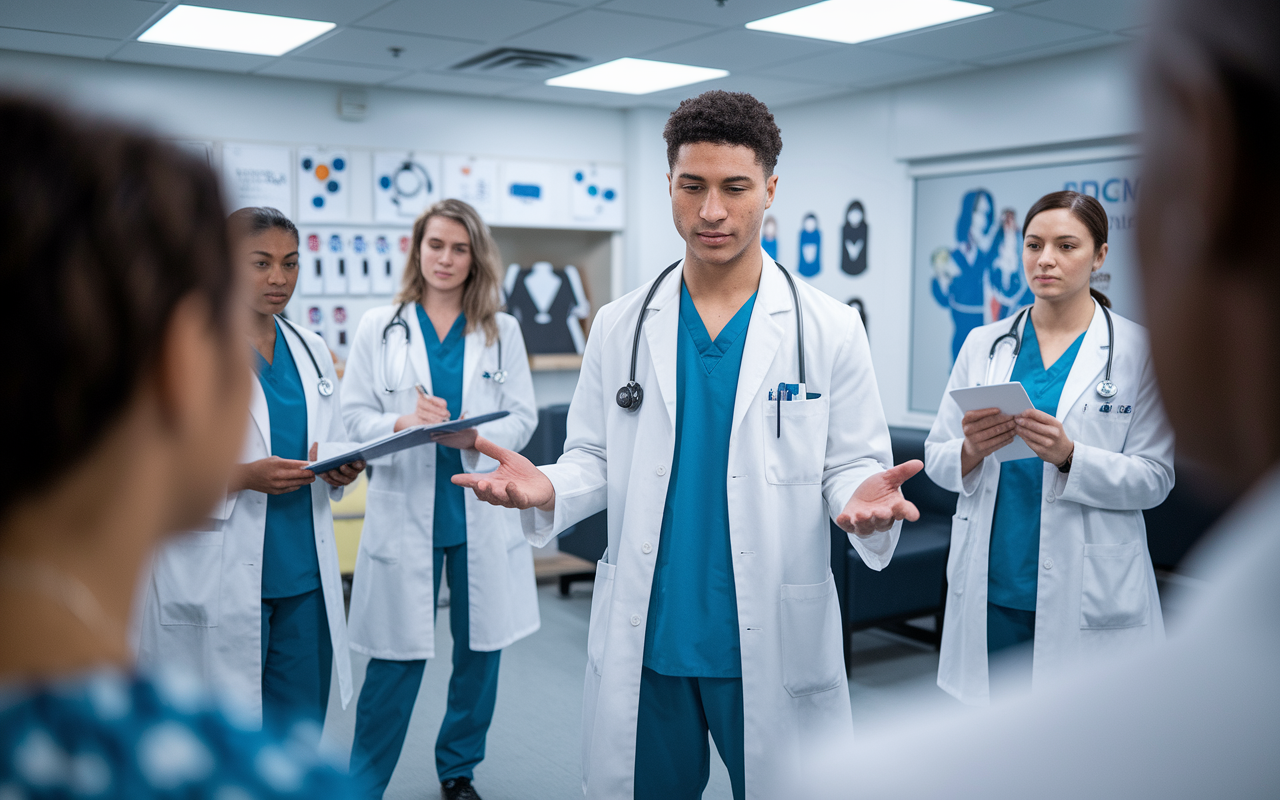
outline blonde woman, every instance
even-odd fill
[[[349,621],[351,648],[372,657],[359,698],[351,770],[373,798],[381,796],[397,763],[427,659],[434,657],[434,611],[442,575],[451,591],[450,626],[454,642],[448,708],[436,744],[437,769],[445,798],[476,798],[472,771],[481,760],[496,698],[500,650],[540,627],[531,551],[522,533],[517,512],[484,504],[449,481],[455,473],[491,471],[497,464],[475,451],[475,428],[441,437],[434,446],[414,448],[372,462],[365,521],[356,565]],[[488,229],[471,205],[447,199],[430,207],[416,222],[402,285],[394,304],[369,311],[361,320],[347,365],[342,388],[342,416],[352,436],[364,442],[409,427],[506,409],[511,415],[485,426],[484,436],[513,450],[523,449],[536,427],[536,409],[525,347],[517,321],[500,309],[498,252]]]

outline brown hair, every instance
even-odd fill
[[[670,114],[663,133],[666,144],[669,169],[673,168],[682,145],[704,142],[719,144],[746,146],[754,151],[756,162],[761,165],[767,178],[773,174],[782,146],[781,134],[773,115],[765,105],[750,94],[712,90],[681,102],[677,109]]]
[[[19,498],[44,490],[91,453],[124,414],[158,358],[172,314],[182,300],[195,296],[205,303],[216,331],[231,348],[234,281],[224,221],[224,206],[215,175],[206,164],[150,136],[124,126],[76,115],[37,100],[0,95],[0,150],[10,157],[0,177],[0,278],[12,297],[5,329],[12,334],[5,370],[0,370],[0,419],[10,420],[6,450],[22,456],[7,466],[0,484],[0,515],[8,512]]]
[[[1109,226],[1107,213],[1101,203],[1092,196],[1069,190],[1047,193],[1033,204],[1024,218],[1023,229],[1024,234],[1033,218],[1044,211],[1058,209],[1066,209],[1087,228],[1094,242],[1095,255],[1103,244],[1107,243]],[[1091,296],[1109,310],[1112,306],[1108,297],[1097,289],[1090,287]]]
[[[233,239],[259,235],[270,229],[279,229],[290,235],[297,243],[300,239],[298,228],[285,214],[273,207],[244,207],[230,214],[227,219],[229,234]]]
[[[471,268],[463,287],[462,309],[466,320],[466,333],[476,330],[477,325],[484,330],[487,344],[491,344],[499,337],[495,316],[502,308],[499,271],[500,257],[497,246],[488,227],[471,205],[456,199],[447,199],[436,203],[423,212],[415,222],[411,243],[402,278],[402,285],[395,298],[398,303],[420,302],[428,287],[421,270],[420,249],[429,220],[434,217],[443,217],[460,223],[468,232],[471,254]]]

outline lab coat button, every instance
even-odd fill
[[[650,554],[653,548],[650,542],[644,542],[641,547],[643,554]]]
[[[1046,501],[1051,504],[1056,501],[1056,497],[1051,491],[1046,497]]]
[[[657,475],[661,477],[665,475],[667,471],[665,465],[659,465],[656,470]]]
[[[639,626],[641,622],[641,618],[637,615],[633,615],[630,620],[632,626]]]
[[[1051,570],[1054,565],[1053,558],[1045,558],[1043,562],[1043,566],[1045,570]]]

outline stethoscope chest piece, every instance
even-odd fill
[[[1117,394],[1118,390],[1115,384],[1110,379],[1105,379],[1096,386],[1096,391],[1099,396],[1105,399],[1111,399]]]
[[[326,377],[321,377],[317,385],[317,389],[319,394],[324,397],[328,397],[332,395],[334,390],[334,384]]]
[[[507,376],[507,372],[501,369],[491,373],[487,372],[484,373],[483,377],[491,380],[496,384],[501,385],[505,383]]]

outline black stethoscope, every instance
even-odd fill
[[[641,406],[644,394],[641,386],[636,379],[638,348],[643,326],[650,303],[663,279],[682,262],[677,261],[665,269],[652,284],[646,296],[636,323],[631,357],[629,382],[618,390],[616,396],[616,403],[625,410],[634,412]],[[796,311],[796,324],[799,367],[799,384],[803,387],[806,383],[803,326],[803,311],[794,280],[786,268],[775,262],[788,282]]]
[[[317,375],[317,392],[324,397],[332,396],[334,389],[334,384],[323,374],[315,357],[298,330],[288,320],[277,314],[276,319],[283,323],[295,336],[307,354]]]
[[[383,391],[388,394],[392,394],[396,392],[387,379],[386,364],[386,354],[391,331],[397,327],[402,329],[406,351],[410,342],[410,328],[402,313],[408,302],[402,302],[398,306],[394,316],[384,327],[381,333],[381,343],[384,354],[380,360],[383,370]],[[507,378],[508,373],[503,367],[502,341],[499,335],[497,342],[497,368],[494,372],[486,371],[482,373],[482,378],[494,381],[498,385],[504,384]]]
[[[1030,312],[1031,306],[1023,309],[1017,314],[1009,331],[998,337],[993,343],[989,351],[989,363],[987,369],[986,383],[990,385],[993,381],[994,361],[997,347],[1005,338],[1013,341],[1011,365],[1015,362],[1020,352],[1022,340],[1019,330],[1022,319]],[[1111,380],[1114,349],[1114,329],[1111,314],[1105,305],[1099,304],[1107,323],[1108,331],[1108,349],[1106,368],[1104,378],[1095,388],[1096,393],[1103,399],[1112,399],[1118,392],[1118,386]]]

